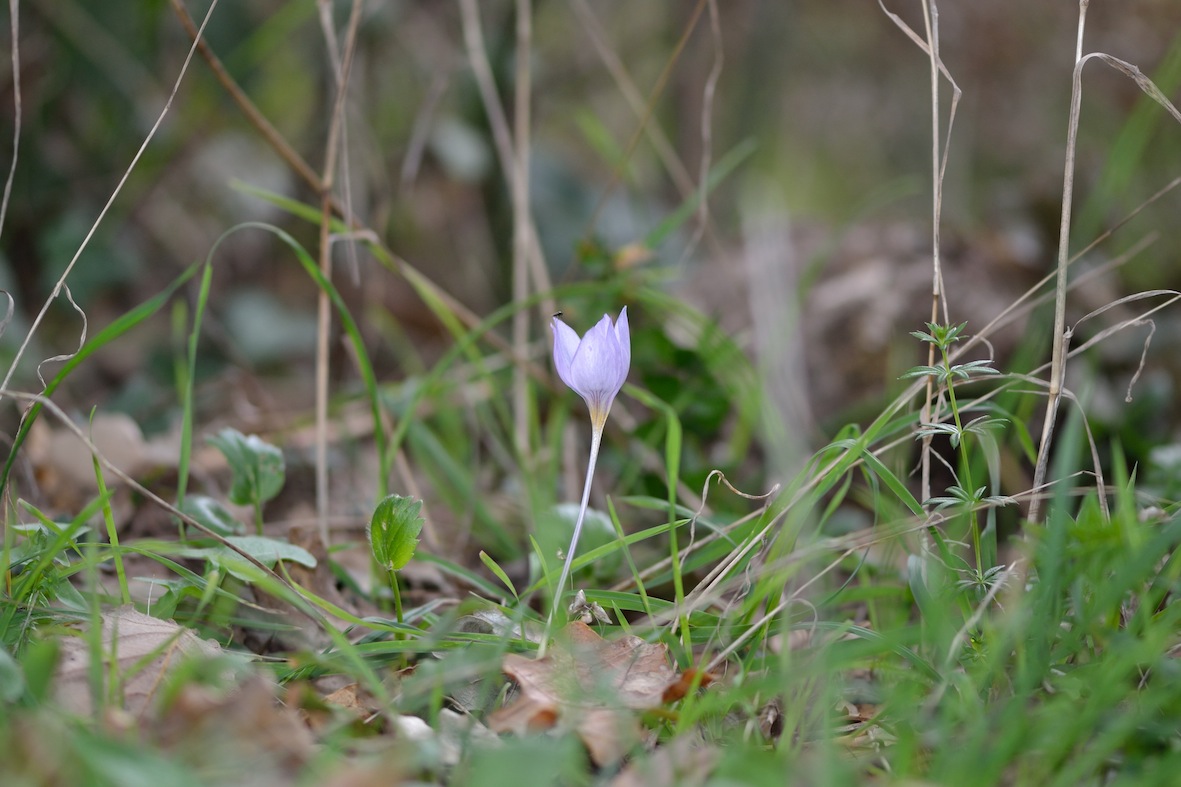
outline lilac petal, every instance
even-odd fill
[[[561,379],[585,400],[596,428],[601,429],[613,402],[626,380],[630,365],[630,332],[625,306],[616,323],[607,314],[580,339],[575,331],[555,317],[553,321],[555,366]]]
[[[610,316],[605,316],[585,334],[572,359],[571,368],[571,387],[585,398],[592,397],[601,400],[609,389],[613,388],[617,374],[618,346]],[[614,397],[613,390],[608,396]]]
[[[580,339],[575,331],[555,316],[552,322],[552,328],[554,335],[554,358],[555,366],[559,376],[566,385],[576,390],[571,373],[571,366],[573,358],[579,347]]]
[[[622,309],[615,326],[615,334],[620,350],[621,362],[619,388],[623,385],[630,367],[631,354],[630,349],[630,332],[626,306]]]

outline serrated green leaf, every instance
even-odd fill
[[[377,505],[368,527],[368,534],[374,559],[388,571],[397,571],[404,567],[414,555],[423,523],[420,513],[423,502],[398,495],[389,495]]]
[[[260,505],[276,496],[283,486],[285,475],[285,464],[282,452],[276,447],[267,443],[255,435],[245,435],[232,428],[226,428],[206,440],[223,453],[233,472],[233,479],[229,497],[232,502],[239,505]]]

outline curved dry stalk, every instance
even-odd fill
[[[765,507],[745,515],[696,542],[692,551],[687,548],[682,549],[680,555],[682,562],[695,551],[699,550],[722,538],[728,538],[729,532],[762,515],[765,511]],[[642,580],[646,580],[670,568],[672,564],[672,556],[667,556],[653,563],[647,568],[639,572],[638,576]],[[623,591],[636,586],[633,577],[627,577],[609,588],[612,591]],[[715,567],[706,578],[713,577],[720,567]]]
[[[515,151],[511,193],[513,208],[513,298],[522,303],[529,295],[529,268],[531,224],[530,196],[530,162],[532,22],[531,0],[516,0],[516,69],[514,89],[514,133]],[[518,365],[514,368],[513,397],[514,435],[518,457],[527,462],[529,450],[529,398],[525,370]],[[513,344],[518,353],[524,354],[529,341],[530,315],[529,310],[519,309],[513,316]]]
[[[478,6],[474,0],[459,0],[464,44],[485,112],[488,118],[498,159],[508,181],[513,214],[512,293],[514,302],[524,302],[529,296],[531,278],[537,292],[549,292],[552,288],[531,213],[529,184],[531,135],[531,108],[532,7],[530,0],[516,0],[516,63],[512,131],[499,97],[482,32]],[[520,458],[525,459],[528,453],[528,395],[526,370],[518,364],[514,369],[513,386],[514,445]],[[512,345],[516,354],[523,357],[527,356],[531,313],[521,308],[512,317]],[[557,309],[548,295],[541,304],[543,311],[553,313]]]
[[[724,62],[724,52],[717,0],[707,0],[709,14],[710,30],[714,53],[714,59],[703,90],[700,126],[700,133],[702,149],[698,175],[698,193],[697,226],[680,256],[680,264],[684,264],[698,246],[705,235],[710,224],[709,201],[709,177],[712,164],[712,148],[713,136],[712,115],[716,88],[722,73]]]
[[[578,19],[582,31],[590,41],[604,67],[611,77],[635,118],[642,121],[648,112],[646,102],[618,55],[608,43],[606,32],[586,0],[572,0],[571,5]],[[692,199],[697,189],[688,170],[679,157],[668,137],[659,125],[644,123],[642,127],[646,138],[661,162],[683,200]],[[710,227],[705,230],[708,244],[721,256],[723,248]]]
[[[0,202],[0,235],[2,235],[19,156],[19,143],[22,125],[22,103],[20,79],[19,18],[19,0],[9,0],[11,40],[11,64],[13,80],[13,99],[14,103],[12,159]]]
[[[925,522],[911,522],[900,527],[889,525],[861,530],[844,536],[822,539],[782,556],[774,562],[762,567],[763,575],[779,572],[823,554],[838,552],[837,556],[775,607],[773,612],[765,613],[764,623],[789,604],[799,602],[801,593],[821,578],[837,568],[846,558],[868,548],[909,534],[921,532],[929,525]],[[718,583],[707,592],[697,593],[691,598],[687,595],[683,608],[671,606],[644,622],[644,627],[657,628],[720,601],[725,594],[736,587],[744,578],[735,576]],[[715,656],[708,669],[712,670],[720,659]]]
[[[189,49],[164,105],[134,156],[69,262],[27,332],[10,365],[8,370],[0,384],[0,389],[7,389],[33,337],[53,302],[60,295],[67,279],[125,185],[168,113],[197,48],[195,42]],[[217,0],[212,0],[198,33],[204,30],[217,6]]]
[[[1085,27],[1085,19],[1089,0],[1080,0],[1076,52],[1076,63],[1073,71],[1064,172],[1058,253],[1052,356],[1048,395],[1037,461],[1033,478],[1033,487],[1041,486],[1045,479],[1057,411],[1065,373],[1065,358],[1068,340],[1065,325],[1065,308],[1067,281],[1067,265],[1074,179],[1074,164],[1076,155],[1078,126],[1081,107],[1081,75],[1084,62],[1081,51]],[[1040,498],[1033,498],[1028,517],[1034,523],[1040,521]]]
[[[349,18],[343,54],[337,55],[337,45],[331,22],[331,7],[326,3],[320,2],[321,14],[327,46],[336,79],[336,91],[325,150],[325,165],[320,181],[321,215],[319,237],[319,268],[326,281],[332,282],[332,247],[330,230],[333,216],[334,187],[338,156],[340,152],[349,77],[356,48],[356,38],[363,6],[362,0],[353,0]],[[330,340],[332,307],[327,291],[320,287],[317,299],[317,329],[315,371],[315,412],[316,434],[315,457],[315,484],[318,531],[323,544],[326,548],[331,541],[328,529],[329,489],[327,450]],[[378,487],[385,486],[383,478]]]
[[[881,11],[927,55],[930,63],[932,170],[932,304],[930,322],[939,324],[942,313],[942,324],[951,325],[942,268],[940,232],[944,182],[950,147],[950,139],[958,105],[962,92],[940,57],[939,42],[938,8],[935,0],[923,0],[922,9],[926,36],[925,40],[909,27],[900,17],[887,9],[883,0],[878,0]],[[920,498],[924,500],[931,498],[930,470],[932,434],[922,438]],[[939,95],[940,76],[946,79],[952,90],[952,98],[948,113],[946,136],[941,147],[941,124]],[[925,396],[920,418],[924,422],[930,422],[933,415],[936,391],[933,377],[927,377],[925,384]],[[928,347],[928,367],[936,366],[935,348],[933,344]]]
[[[1142,91],[1165,109],[1176,120],[1181,124],[1181,113],[1157,87],[1135,65],[1101,52],[1082,55],[1086,13],[1090,0],[1079,0],[1079,15],[1075,65],[1073,71],[1060,229],[1055,306],[1054,341],[1050,374],[1049,396],[1044,418],[1041,442],[1033,482],[1039,487],[1045,478],[1059,400],[1063,387],[1066,359],[1070,356],[1067,350],[1071,332],[1065,326],[1065,301],[1067,285],[1068,252],[1078,126],[1081,107],[1081,82],[1083,68],[1090,59],[1098,59],[1132,79]],[[1037,522],[1041,518],[1040,499],[1035,498],[1029,513],[1030,521]]]
[[[197,42],[197,49],[213,73],[214,77],[263,139],[311,190],[318,194],[324,191],[319,176],[266,118],[228,72],[217,56],[208,45],[180,0],[171,0],[173,9],[189,36]],[[482,319],[405,259],[396,254],[381,241],[377,233],[359,221],[334,197],[330,197],[333,210],[354,232],[363,233],[372,239],[373,252],[394,271],[408,281],[416,291],[420,288],[445,307],[468,329],[479,325]],[[489,344],[500,350],[508,351],[514,362],[528,365],[537,379],[548,379],[546,373],[527,359],[513,353],[511,345],[496,333],[490,332],[484,335]]]
[[[583,234],[588,236],[593,232],[608,198],[621,181],[623,168],[630,159],[644,135],[655,108],[656,99],[661,95],[671,76],[673,67],[683,52],[706,6],[707,0],[698,0],[683,31],[667,61],[658,76],[645,104],[643,113],[635,129],[624,148],[622,161],[612,168],[610,177],[600,194],[596,202]]]

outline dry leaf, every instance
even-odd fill
[[[314,755],[314,740],[295,709],[280,704],[276,697],[274,684],[258,675],[253,675],[228,691],[191,683],[185,685],[150,729],[153,739],[166,749],[198,756],[208,756],[212,753],[226,764],[250,763],[250,774],[241,783],[260,784],[292,783],[301,768]]]
[[[88,446],[68,427],[52,427],[44,417],[35,421],[30,429],[26,455],[32,466],[42,494],[51,506],[64,510],[73,510],[82,505],[97,489],[92,455]],[[103,457],[134,478],[154,468],[175,466],[180,451],[171,435],[147,441],[137,422],[128,415],[119,413],[97,413],[91,422],[79,425]],[[121,485],[118,477],[104,469],[104,481],[111,489]]]
[[[324,702],[352,712],[361,717],[372,715],[377,710],[362,699],[359,693],[359,685],[354,682],[334,691],[323,698]]]
[[[617,761],[640,739],[641,731],[634,712],[656,708],[666,702],[666,691],[677,697],[677,686],[691,683],[695,676],[679,676],[670,665],[666,645],[647,643],[634,635],[606,641],[584,623],[576,621],[565,627],[563,636],[547,656],[540,659],[529,659],[517,654],[507,654],[501,669],[520,686],[519,695],[513,703],[493,713],[487,722],[494,732],[534,732],[550,728],[559,723],[576,730],[596,764],[603,765]]]
[[[123,708],[133,714],[140,714],[147,708],[170,669],[190,654],[214,657],[222,652],[216,642],[200,639],[194,632],[171,621],[157,619],[141,613],[128,605],[101,615],[103,664],[102,673],[105,677],[111,674],[110,664],[113,658],[120,687]],[[62,637],[60,660],[56,671],[55,696],[58,703],[74,713],[89,715],[93,711],[89,671],[89,642],[83,637]]]

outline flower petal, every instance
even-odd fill
[[[601,397],[607,390],[612,388],[617,375],[618,343],[615,337],[612,322],[609,316],[605,316],[585,334],[572,359],[571,366],[571,387],[585,398],[593,394]]]
[[[596,428],[601,429],[613,402],[626,380],[630,365],[630,332],[625,306],[615,322],[607,314],[580,339],[575,331],[555,317],[553,321],[555,366],[561,379],[585,400]]]
[[[552,321],[552,328],[554,335],[554,358],[555,366],[559,376],[567,386],[577,390],[572,380],[571,371],[572,360],[579,347],[580,339],[575,331],[555,316]]]
[[[615,326],[615,334],[620,350],[621,365],[619,379],[619,387],[621,388],[626,379],[630,366],[631,355],[630,344],[630,332],[626,306],[622,309]]]

